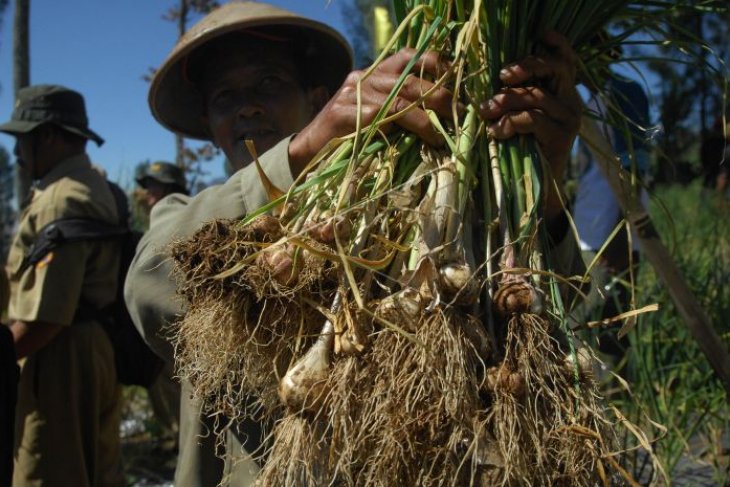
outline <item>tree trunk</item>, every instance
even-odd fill
[[[29,55],[29,22],[30,0],[16,0],[15,5],[15,11],[13,27],[13,71],[14,93],[16,97],[19,90],[29,85],[30,81],[29,64],[30,60]],[[15,178],[15,191],[18,208],[22,209],[30,189],[31,179],[27,171],[21,167],[16,165]]]
[[[182,136],[176,134],[175,137],[176,157],[175,162],[177,166],[183,169],[185,168],[185,160],[184,156],[185,146],[184,140]]]
[[[178,23],[178,39],[180,39],[186,32],[189,8],[189,0],[180,0]],[[185,143],[183,137],[177,134],[175,135],[176,157],[176,165],[184,170],[185,168]]]

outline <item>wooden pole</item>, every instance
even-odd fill
[[[639,239],[642,251],[660,279],[666,286],[674,303],[690,332],[700,347],[726,391],[726,400],[730,401],[730,356],[721,339],[714,329],[706,313],[695,297],[669,252],[663,244],[646,210],[640,202],[639,195],[631,183],[631,174],[622,168],[610,144],[606,139],[593,119],[583,117],[580,132],[581,137],[588,147],[605,176],[624,213],[627,220]]]

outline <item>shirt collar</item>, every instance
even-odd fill
[[[60,162],[44,176],[40,180],[37,185],[38,189],[43,189],[62,178],[76,171],[83,169],[91,168],[91,161],[86,153],[80,153],[80,154],[70,157]]]

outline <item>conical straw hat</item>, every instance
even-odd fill
[[[336,92],[352,68],[352,52],[348,43],[337,31],[322,23],[267,4],[255,2],[232,2],[219,7],[195,24],[178,42],[171,53],[154,75],[150,88],[148,100],[152,113],[159,123],[172,131],[184,136],[196,139],[209,139],[208,130],[202,120],[205,105],[201,94],[185,73],[187,60],[193,52],[223,35],[248,29],[276,27],[281,28],[290,28],[307,37],[317,46],[318,54],[313,59],[313,70],[317,75],[317,82],[328,87],[331,95]]]

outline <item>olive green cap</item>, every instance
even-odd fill
[[[169,162],[162,161],[158,161],[150,164],[137,176],[136,180],[138,184],[144,188],[147,184],[146,180],[151,179],[163,184],[170,184],[178,186],[182,189],[186,189],[187,185],[185,176],[181,168],[176,165]]]
[[[217,8],[189,29],[177,43],[173,50],[154,75],[151,83],[148,100],[152,113],[159,123],[173,132],[190,138],[206,140],[210,139],[208,128],[203,122],[204,102],[202,95],[186,71],[189,57],[204,46],[224,35],[236,32],[254,31],[258,28],[276,28],[291,29],[304,36],[314,45],[318,54],[311,59],[318,77],[316,81],[327,87],[332,95],[337,91],[352,68],[352,51],[348,43],[336,30],[322,23],[264,3],[246,1],[229,3]]]
[[[10,121],[0,125],[0,131],[13,135],[28,133],[43,124],[50,123],[58,126],[72,133],[94,141],[100,147],[104,142],[103,138],[89,129],[84,99],[80,93],[65,87],[57,85],[35,85],[19,89],[14,109]]]

